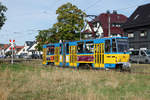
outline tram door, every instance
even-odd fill
[[[76,50],[77,52],[77,47],[75,46],[70,46],[69,49],[69,53],[70,55],[69,60],[70,66],[75,66],[73,67],[77,66],[76,62],[77,60],[77,56],[76,52],[77,54]]]
[[[43,48],[43,64],[46,64],[46,52],[47,50],[46,49],[48,48]]]
[[[55,62],[55,65],[59,65],[60,61],[60,47],[55,47],[55,54],[54,58]]]
[[[95,58],[95,67],[104,67],[104,44],[103,43],[99,44],[95,44],[94,48],[95,46],[95,54],[94,52]]]
[[[63,64],[61,65],[65,66],[66,64],[66,57],[65,48],[66,50],[65,42],[63,42],[62,47],[63,47],[62,54],[62,62]]]

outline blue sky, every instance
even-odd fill
[[[6,6],[8,9],[6,13],[7,19],[7,20],[5,23],[5,24],[0,31],[0,43],[9,43],[9,39],[15,39],[17,45],[24,45],[24,42],[27,41],[33,41],[35,40],[35,36],[38,34],[38,30],[46,29],[50,28],[53,24],[57,22],[57,18],[56,20],[57,15],[55,13],[58,7],[65,3],[70,2],[75,5],[80,9],[85,11],[86,13],[92,15],[90,14],[98,15],[101,13],[106,12],[106,10],[111,10],[109,11],[116,10],[117,10],[117,12],[125,15],[129,17],[139,5],[144,5],[142,4],[150,3],[150,0],[1,0],[2,4]]]

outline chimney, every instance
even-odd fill
[[[117,10],[113,10],[113,14],[117,14]]]
[[[110,14],[110,11],[108,10],[105,12],[108,14]]]

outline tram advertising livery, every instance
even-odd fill
[[[128,38],[126,37],[112,37],[110,38],[106,38],[87,40],[83,40],[71,42],[56,43],[52,44],[43,45],[43,64],[47,65],[49,64],[53,64],[57,66],[63,66],[74,67],[81,68],[79,67],[96,68],[106,68],[117,69],[115,68],[125,69],[130,67],[129,60],[128,42]]]

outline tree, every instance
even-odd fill
[[[36,36],[36,40],[38,43],[36,47],[38,50],[38,51],[42,51],[42,44],[43,46],[46,42],[48,33],[48,30],[40,30],[38,35]]]
[[[36,40],[38,43],[39,44],[35,47],[40,51],[42,51],[42,46],[45,44],[47,44],[51,42],[51,43],[55,43],[58,39],[54,37],[56,37],[54,33],[55,33],[55,28],[49,28],[51,29],[44,30],[40,30],[38,35],[36,36]]]
[[[57,23],[53,25],[53,27],[47,30],[43,30],[39,31],[39,33],[37,37],[36,35],[36,40],[38,43],[39,44],[35,47],[40,51],[41,51],[44,44],[53,43],[59,42],[59,40],[79,40],[81,30],[82,30],[84,26],[84,22],[83,18],[86,14],[75,6],[75,5],[70,4],[72,3],[68,3],[63,5],[57,9],[56,14],[58,14],[57,20],[59,21]]]
[[[2,4],[0,1],[0,30],[4,24],[4,23],[6,20],[6,16],[4,14],[7,10],[7,8],[3,5]]]
[[[81,35],[79,35],[84,26],[84,22],[83,18],[86,14],[75,6],[75,5],[70,4],[72,3],[69,3],[65,4],[60,7],[56,10],[56,14],[58,14],[57,20],[59,21],[55,24],[54,23],[54,27],[58,30],[56,30],[56,35],[59,39],[64,40],[78,40],[80,36]]]

